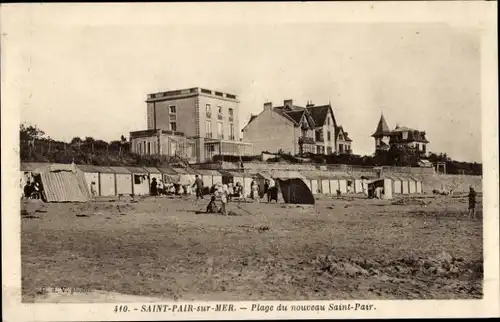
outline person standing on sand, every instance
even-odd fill
[[[96,185],[94,181],[92,181],[91,184],[90,189],[92,198],[95,198],[97,193],[96,192]]]
[[[471,186],[469,191],[468,198],[468,217],[472,219],[475,219],[476,215],[475,213],[476,199],[476,193],[472,186]]]
[[[265,179],[263,193],[263,197],[265,196],[267,198],[267,202],[270,202],[270,194],[269,190],[270,188],[270,184],[269,180]]]
[[[228,190],[227,185],[223,185],[221,195],[220,193],[221,203],[221,210],[220,210],[223,215],[227,215],[226,209],[226,205],[228,200]]]
[[[156,178],[153,178],[151,184],[150,188],[150,192],[152,196],[156,196],[157,194],[157,183]]]

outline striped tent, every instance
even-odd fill
[[[43,193],[47,202],[85,202],[91,199],[90,191],[86,183],[83,172],[77,168],[74,164],[50,164],[32,171],[35,176],[39,176],[43,187]]]

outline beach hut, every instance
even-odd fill
[[[416,180],[416,193],[418,194],[422,194],[423,192],[422,182],[419,178],[415,178]]]
[[[383,177],[385,178],[370,180],[367,184],[372,187],[372,191],[374,191],[374,189],[378,187],[382,187],[383,189],[382,199],[386,199],[388,200],[393,199],[392,186],[392,179],[391,179],[387,177]]]
[[[108,167],[98,166],[93,166],[98,173],[99,177],[98,175],[99,196],[115,196],[119,193],[116,192],[115,173],[112,169]]]
[[[401,194],[402,192],[402,183],[400,178],[395,176],[391,176],[391,177],[393,184],[393,194]]]
[[[197,169],[196,172],[201,178],[203,182],[204,186],[208,187],[212,187],[214,183],[213,180],[213,176],[210,170],[202,169]]]
[[[163,180],[166,183],[175,183],[173,184],[179,183],[180,179],[180,175],[171,168],[167,167],[161,167],[157,169],[161,172]]]
[[[159,181],[164,179],[163,178],[162,174],[158,168],[154,167],[144,167],[144,168],[147,172],[149,176],[150,182],[151,183],[153,178],[155,178],[158,184]]]
[[[336,194],[339,189],[339,182],[337,177],[333,173],[329,172],[328,174],[329,180],[330,190],[331,194]]]
[[[408,177],[408,181],[409,191],[410,194],[415,194],[416,192],[416,180],[414,178],[410,177]]]
[[[238,182],[242,185],[244,186],[245,191],[250,191],[245,189],[250,189],[250,183],[248,183],[248,186],[245,185],[244,174],[241,172],[222,170],[218,171],[221,173],[222,177],[222,182],[223,184],[227,184],[231,181],[234,185]],[[250,177],[250,181],[251,183],[251,179]]]
[[[259,185],[260,191],[263,191],[265,182],[265,180],[269,180],[271,186],[275,185],[275,180],[273,179],[271,174],[267,171],[262,171],[252,175],[254,178],[255,176]],[[250,183],[248,184],[251,184],[251,180]]]
[[[134,195],[149,195],[150,193],[150,180],[148,172],[145,168],[139,167],[127,167],[127,169],[131,172],[132,176],[132,190]]]
[[[383,179],[384,183],[384,190],[383,199],[385,199],[389,200],[393,199],[393,193],[392,189],[393,185],[392,183],[392,179],[388,178],[385,178]]]
[[[353,192],[356,193],[364,193],[364,184],[362,176],[358,175],[354,175],[356,176],[353,176]]]
[[[400,177],[402,189],[401,187],[401,193],[404,194],[409,194],[409,184],[408,179],[404,177]]]
[[[100,188],[99,175],[99,171],[97,167],[92,165],[77,165],[77,168],[81,170],[83,172],[87,186],[88,186],[89,191],[91,191],[91,186],[92,182],[95,182],[96,195],[100,196]]]
[[[332,192],[330,188],[330,178],[328,172],[324,171],[325,172],[320,175],[321,185],[321,190],[322,194],[326,194],[327,195],[332,194]]]
[[[179,176],[179,183],[182,185],[190,185],[194,184],[194,174],[190,172],[184,168],[172,168]]]
[[[132,184],[132,173],[127,168],[123,167],[115,166],[111,166],[110,169],[114,172],[115,176],[115,190],[117,195],[129,195],[133,193]]]
[[[321,190],[322,186],[321,181],[322,181],[321,177],[315,173],[311,172],[304,172],[301,174],[303,174],[305,178],[306,184],[310,190],[313,195],[319,194],[323,191]]]
[[[339,189],[342,194],[347,193],[347,183],[349,176],[345,175],[338,175],[337,178],[339,185]]]

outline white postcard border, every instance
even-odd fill
[[[6,321],[23,321],[132,320],[263,319],[278,319],[410,317],[478,317],[499,316],[499,267],[498,132],[498,92],[498,63],[496,21],[496,2],[403,2],[393,3],[357,2],[335,3],[248,3],[174,4],[175,10],[165,4],[112,4],[100,5],[78,4],[42,4],[2,5],[0,27],[2,34],[2,52],[1,68],[2,74],[2,235],[3,314]],[[15,66],[23,66],[23,54],[15,51],[14,27],[34,28],[29,21],[30,15],[39,15],[47,17],[47,23],[55,23],[49,19],[55,16],[61,24],[80,23],[97,24],[104,15],[108,24],[121,24],[166,23],[227,23],[255,23],[330,22],[441,22],[482,29],[482,131],[484,211],[484,295],[483,300],[343,301],[259,302],[260,305],[278,305],[315,304],[327,306],[331,303],[360,303],[375,304],[376,311],[339,311],[305,312],[295,311],[262,313],[250,311],[251,305],[257,302],[221,302],[249,308],[235,312],[203,313],[142,313],[133,310],[129,313],[114,313],[115,305],[127,305],[130,309],[147,303],[41,304],[22,304],[20,291],[21,277],[19,199],[17,189],[7,189],[19,185],[19,142],[18,131],[20,116],[18,106],[23,103],[15,85],[23,81],[15,76]],[[164,304],[202,304],[205,302],[160,302]],[[64,7],[68,9],[65,16],[60,14]],[[183,14],[175,14],[176,9]],[[135,20],[124,17],[133,16]]]

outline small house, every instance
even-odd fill
[[[401,193],[404,194],[409,194],[409,184],[408,179],[404,177],[400,177],[401,183]]]
[[[172,168],[179,176],[179,183],[182,185],[192,185],[194,182],[194,178],[193,180],[194,175],[186,170],[185,168]]]
[[[88,187],[89,191],[91,191],[91,186],[93,181],[95,184],[94,186],[96,191],[96,195],[99,196],[101,195],[100,192],[99,171],[97,167],[92,165],[76,165],[78,169],[82,171],[84,175],[86,183]]]
[[[402,185],[401,180],[399,177],[392,175],[389,177],[392,179],[393,185],[393,193],[396,194],[401,194],[402,192]]]
[[[115,196],[118,194],[116,188],[116,182],[115,173],[112,169],[108,167],[98,166],[94,166],[99,175],[98,183],[99,189],[99,196]]]
[[[133,193],[132,184],[132,173],[127,168],[123,167],[115,166],[111,166],[110,169],[114,172],[115,176],[115,190],[117,195],[130,195]]]
[[[155,178],[157,183],[164,180],[162,174],[158,168],[154,167],[144,167],[144,168],[147,172],[149,177],[150,183],[150,185],[154,177],[154,180]]]
[[[409,193],[412,194],[416,194],[417,189],[416,188],[416,180],[414,178],[410,177],[408,177]]]
[[[133,194],[136,195],[149,195],[150,193],[150,180],[148,172],[145,168],[139,167],[127,167],[127,169],[131,172],[132,176],[132,186]]]

